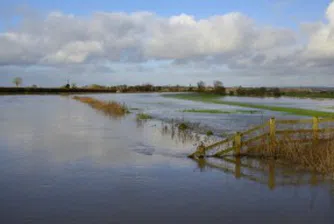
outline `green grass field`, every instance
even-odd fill
[[[182,112],[193,113],[203,113],[220,114],[247,114],[260,113],[260,111],[254,110],[227,110],[209,109],[184,109],[186,110],[182,110]]]
[[[334,117],[334,112],[327,112],[297,108],[283,107],[277,106],[273,106],[257,104],[242,102],[229,101],[225,101],[221,100],[221,96],[212,94],[200,94],[194,93],[196,94],[168,94],[162,95],[165,97],[173,98],[178,99],[195,101],[207,103],[211,103],[218,104],[236,106],[256,109],[260,109],[273,111],[286,113],[303,116],[329,117]]]

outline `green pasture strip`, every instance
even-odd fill
[[[243,107],[267,110],[279,112],[283,112],[296,115],[304,116],[327,117],[334,117],[334,112],[329,112],[313,110],[298,108],[283,107],[277,106],[273,106],[257,104],[242,102],[229,101],[225,101],[221,100],[221,96],[212,94],[165,94],[164,97],[186,100],[196,101],[200,102],[227,105]]]

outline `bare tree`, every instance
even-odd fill
[[[13,79],[13,83],[17,86],[15,87],[19,87],[22,83],[22,78],[21,77],[17,77]]]
[[[224,95],[226,92],[225,88],[222,82],[218,80],[215,80],[213,83],[214,87],[214,91],[215,93]]]
[[[198,81],[200,82],[197,82],[198,91],[201,92],[205,91],[205,83],[202,81]]]

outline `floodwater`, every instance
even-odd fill
[[[315,99],[303,98],[281,97],[277,98],[271,97],[265,97],[267,98],[261,97],[230,97],[228,96],[223,98],[225,101],[229,101],[244,102],[264,105],[275,106],[300,108],[314,110],[325,111],[334,112],[334,100],[332,99]]]
[[[318,175],[293,171],[270,162],[251,160],[193,160],[185,157],[195,149],[198,138],[205,137],[179,133],[168,124],[172,119],[197,122],[205,128],[214,130],[215,133],[238,130],[251,125],[255,125],[272,116],[288,116],[283,114],[268,112],[260,114],[202,114],[182,113],[181,110],[191,108],[221,109],[234,107],[163,98],[158,94],[107,94],[92,96],[100,99],[121,101],[131,107],[133,112],[122,119],[113,119],[95,111],[89,106],[66,97],[56,96],[1,96],[0,104],[0,223],[192,223],[334,223],[334,186],[329,179]],[[136,122],[134,108],[152,114],[156,119],[146,122]]]

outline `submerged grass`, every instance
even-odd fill
[[[227,111],[229,110],[210,109],[184,109],[186,110],[182,110],[182,112],[195,113],[203,113],[220,114],[239,114],[237,113],[245,114],[249,114],[260,113],[260,111],[254,110],[233,110]]]
[[[85,103],[89,105],[93,108],[99,111],[101,111],[106,115],[108,115],[114,117],[121,117],[129,113],[130,113],[128,107],[124,104],[114,101],[102,101],[89,97],[83,97],[75,96],[72,98],[83,103]]]
[[[206,132],[207,137],[208,136],[212,136],[214,133],[210,130]]]
[[[138,113],[136,116],[137,120],[147,120],[152,119],[152,116],[148,114],[142,113]]]
[[[189,125],[186,123],[183,122],[178,125],[179,130],[185,130],[189,129]]]
[[[173,139],[178,142],[182,142],[183,144],[188,143],[190,143],[195,146],[203,143],[208,144],[212,144],[217,141],[222,139],[213,135],[211,136],[204,135],[204,133],[200,133],[196,131],[196,127],[200,126],[199,125],[198,123],[191,123],[180,120],[171,120],[167,122],[167,123],[163,121],[161,127],[161,132],[163,135],[167,135],[171,137]]]
[[[197,101],[206,103],[210,103],[228,105],[243,107],[258,109],[268,110],[272,111],[283,112],[297,115],[306,116],[329,117],[334,117],[334,112],[326,112],[322,111],[312,110],[297,108],[284,107],[276,106],[265,105],[249,103],[244,102],[226,101],[221,100],[221,96],[212,94],[167,94],[162,96],[166,97],[179,99],[186,100]]]

